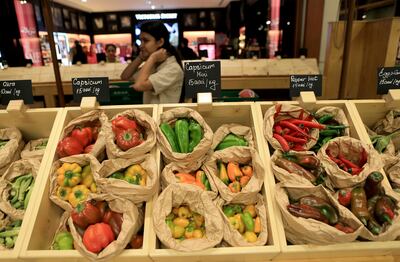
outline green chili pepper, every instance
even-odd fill
[[[243,137],[230,133],[219,143],[215,150],[220,150],[233,146],[248,146],[248,143]]]
[[[162,123],[160,126],[160,128],[162,132],[165,136],[171,147],[173,152],[180,152],[179,149],[179,148],[176,135],[174,131],[168,123]]]
[[[193,119],[190,119],[189,130],[190,141],[189,144],[189,152],[192,152],[197,145],[198,145],[201,140],[203,136],[203,130],[199,123]]]
[[[178,119],[175,123],[175,132],[177,139],[179,148],[181,153],[188,153],[189,151],[189,124],[187,120],[188,119]]]
[[[319,134],[321,135],[319,136],[323,136],[325,137],[330,136],[330,137],[339,135],[339,134],[338,130],[328,129],[324,130],[321,130]]]
[[[318,121],[321,125],[322,124],[332,119],[333,119],[334,116],[330,114],[326,114],[322,116],[318,119]]]
[[[245,225],[246,229],[246,231],[254,232],[254,221],[250,213],[246,211],[241,215],[242,220]]]
[[[341,125],[326,125],[326,129],[333,130],[340,130],[344,129],[349,128],[349,126]]]

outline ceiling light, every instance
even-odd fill
[[[287,23],[288,26],[291,24],[289,20]]]
[[[151,9],[155,10],[153,9],[155,9],[155,5],[151,5]]]
[[[27,4],[27,1],[25,0],[20,0],[20,4],[22,5]]]
[[[366,19],[367,17],[368,16],[364,14],[362,17],[362,19]]]
[[[271,23],[271,21],[269,20],[265,22],[267,23],[265,24],[270,25]]]
[[[83,2],[87,2],[87,0],[80,0]]]

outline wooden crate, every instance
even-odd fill
[[[281,213],[277,205],[276,201],[273,201],[276,219],[278,222],[279,241],[281,246],[281,253],[273,260],[306,259],[321,259],[353,257],[361,257],[375,256],[367,259],[378,259],[379,256],[391,255],[394,248],[399,249],[399,245],[396,241],[384,242],[356,242],[339,244],[325,245],[293,245],[287,242],[281,217]],[[343,109],[349,122],[350,128],[350,136],[361,140],[365,141],[364,133],[354,113],[354,110],[349,102],[342,100],[326,100],[316,101],[314,96],[314,103],[312,100],[304,99],[299,102],[295,101],[281,103],[288,103],[302,106],[309,110],[316,110],[325,106],[335,106]],[[264,147],[262,156],[267,164],[268,171],[271,175],[267,176],[269,189],[274,196],[275,188],[275,181],[271,171],[270,154],[267,142],[264,138],[262,145]],[[256,109],[258,110],[259,118],[263,118],[267,109],[275,104],[271,102],[256,102]],[[260,124],[260,133],[262,132],[263,126]]]
[[[275,215],[273,215],[271,196],[269,191],[265,185],[267,178],[270,174],[266,172],[264,185],[261,192],[264,196],[267,210],[268,226],[268,241],[266,246],[256,247],[231,247],[211,248],[203,251],[193,252],[181,252],[169,249],[161,249],[160,243],[157,239],[155,232],[151,231],[150,257],[155,261],[187,261],[195,259],[197,261],[264,261],[269,260],[276,256],[279,252],[278,235]],[[245,125],[252,128],[257,149],[261,151],[260,143],[264,142],[257,126],[259,119],[255,112],[254,103],[250,102],[237,102],[235,103],[215,103],[205,106],[194,104],[171,104],[159,106],[159,116],[163,112],[178,107],[187,107],[197,110],[202,116],[214,132],[223,124],[234,123]]]
[[[51,148],[46,167],[43,173],[43,182],[41,185],[41,190],[36,203],[35,208],[31,210],[31,218],[29,226],[26,233],[22,249],[20,255],[22,259],[37,261],[54,261],[57,259],[62,259],[62,261],[87,261],[78,251],[74,250],[62,251],[49,249],[60,220],[63,210],[52,202],[49,198],[49,181],[50,171],[52,164],[56,159],[55,151],[57,143],[61,138],[62,129],[73,119],[81,115],[83,110],[90,110],[90,107],[83,107],[81,104],[81,108],[75,107],[65,108],[59,123],[57,133]],[[152,200],[146,203],[144,226],[144,240],[142,249],[125,249],[119,256],[115,257],[113,261],[152,261],[149,257],[149,236],[152,231],[150,228],[150,223],[152,212]],[[157,121],[157,105],[138,105],[130,106],[102,106],[96,108],[104,110],[110,118],[116,114],[129,109],[138,109],[142,110],[151,116]],[[152,152],[158,159],[161,154],[155,147]]]
[[[62,109],[55,108],[43,109],[28,109],[24,108],[22,101],[16,104],[12,101],[6,110],[0,111],[0,128],[15,127],[20,130],[26,142],[33,139],[48,137],[48,145],[45,151],[41,165],[39,169],[28,207],[27,208],[15,246],[13,250],[0,251],[0,260],[12,261],[17,259],[22,248],[24,238],[29,226],[30,221],[33,219],[32,214],[32,210],[36,207],[39,196],[41,193],[41,185],[45,177],[46,160],[51,154],[52,144],[54,144],[56,140],[57,124],[61,118],[62,113]]]

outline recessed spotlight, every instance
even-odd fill
[[[155,10],[153,9],[155,9],[155,5],[151,5],[151,9]]]
[[[87,0],[81,0],[81,2],[87,2]]]
[[[364,14],[362,17],[362,19],[366,19],[367,17],[368,16]]]
[[[287,23],[288,26],[291,24],[289,20]]]
[[[267,23],[265,24],[270,25],[271,23],[271,21],[269,20],[265,22]]]

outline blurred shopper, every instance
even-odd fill
[[[97,63],[96,50],[95,44],[91,44],[89,50],[86,54],[87,56],[87,60],[89,64],[95,64]]]
[[[112,44],[107,44],[105,48],[106,54],[106,62],[111,63],[119,62],[119,59],[116,54],[117,50],[117,49],[116,45]]]
[[[183,73],[181,59],[177,50],[173,47],[169,41],[169,33],[163,23],[159,22],[147,22],[141,26],[141,32],[140,37],[141,43],[139,56],[130,64],[126,68],[121,75],[122,80],[132,80],[135,82],[132,86],[135,90],[144,92],[143,101],[145,104],[150,103],[158,104],[159,103],[177,103],[181,99],[183,80]],[[138,67],[145,62],[141,68]]]
[[[198,59],[198,57],[196,53],[190,48],[188,46],[188,40],[187,38],[183,38],[180,46],[179,51],[181,55],[184,60],[193,60]]]
[[[87,58],[85,53],[84,53],[83,49],[78,40],[77,40],[73,43],[75,43],[75,47],[71,50],[72,58],[72,64],[76,64],[79,62],[82,64],[87,64]]]

